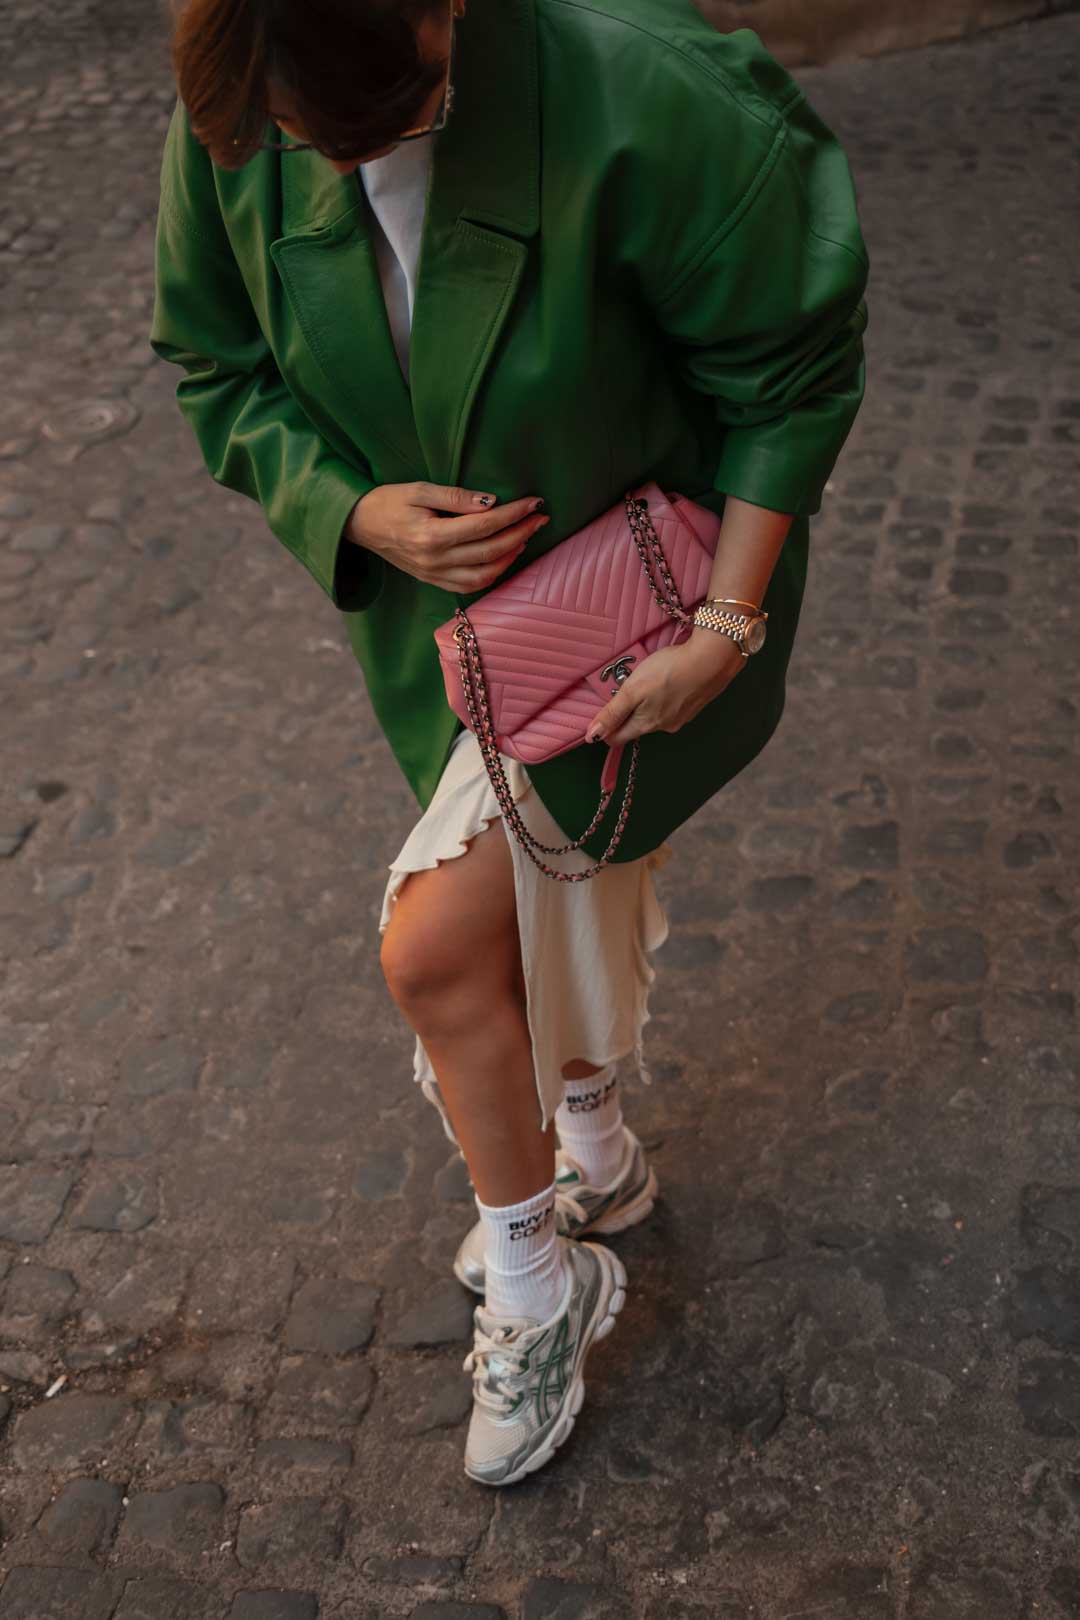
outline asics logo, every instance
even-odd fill
[[[519,1240],[533,1235],[544,1227],[551,1218],[554,1207],[554,1201],[549,1206],[537,1214],[517,1220],[511,1220],[509,1224],[509,1236],[511,1241]]]

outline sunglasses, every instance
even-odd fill
[[[445,86],[435,117],[430,123],[414,128],[394,137],[394,143],[417,139],[437,132],[444,128],[452,108],[454,91],[452,79],[453,72],[455,32],[454,26],[455,14],[452,0],[450,11],[450,39]],[[259,149],[283,152],[316,150],[325,157],[334,161],[348,161],[355,157],[354,150],[337,147],[319,147],[311,142],[259,142]]]

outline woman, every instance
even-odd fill
[[[260,501],[270,527],[340,608],[377,717],[423,812],[390,871],[380,924],[386,982],[415,1034],[415,1073],[467,1162],[480,1217],[454,1259],[456,1275],[487,1298],[476,1312],[465,1472],[482,1483],[510,1484],[545,1462],[569,1432],[583,1398],[583,1360],[623,1304],[625,1270],[609,1248],[581,1237],[624,1228],[650,1213],[657,1181],[622,1114],[614,1065],[633,1050],[641,1067],[650,955],[667,935],[652,876],[672,854],[665,837],[762,749],[778,723],[806,574],[810,522],[863,396],[866,260],[848,164],[837,141],[750,29],[718,34],[687,0],[470,0],[421,0],[187,0],[173,39],[179,95],[162,162],[153,348],[184,369],[177,396],[215,479]],[[615,861],[585,883],[552,883],[510,838],[475,742],[447,705],[433,629],[649,479],[723,516],[709,591],[769,625],[765,645],[707,627],[642,661],[598,708],[593,729],[611,744],[641,738],[635,801]],[[549,846],[574,838],[591,821],[605,749],[586,745],[530,769],[503,759],[529,829]],[[606,848],[615,806],[579,851],[554,864],[580,870]]]

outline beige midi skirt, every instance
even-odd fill
[[[503,822],[512,855],[520,943],[541,1129],[546,1129],[563,1097],[563,1067],[576,1059],[600,1068],[632,1053],[642,1083],[652,1083],[643,1052],[643,1028],[649,1019],[648,994],[656,973],[648,958],[668,937],[668,922],[654,886],[654,874],[673,854],[667,842],[636,861],[610,864],[590,880],[575,884],[558,883],[541,873]],[[463,855],[471,838],[502,817],[474,732],[465,728],[458,734],[431,802],[391,864],[378,930],[384,933],[407,875]],[[549,815],[521,763],[501,754],[512,794],[527,827],[544,845],[563,845],[569,837]],[[429,1101],[439,1108],[447,1137],[460,1148],[422,1039],[415,1037],[414,1078]],[[543,858],[558,870],[582,870],[594,861],[580,850]]]

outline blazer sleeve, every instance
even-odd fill
[[[208,153],[192,137],[182,105],[178,101],[164,147],[155,253],[155,301],[149,342],[157,356],[184,369],[176,391],[179,408],[193,430],[208,471],[217,482],[259,502],[272,532],[300,561],[341,611],[358,611],[370,606],[383,582],[383,559],[343,537],[344,525],[355,503],[375,486],[368,466],[356,467],[334,452],[289,391],[260,326],[222,220]]]
[[[811,515],[820,510],[824,487],[861,405],[865,389],[865,360],[862,338],[868,320],[864,295],[869,268],[849,165],[839,142],[799,93],[787,101],[772,148],[735,207],[693,251],[653,303],[654,314],[670,342],[677,371],[691,388],[711,398],[716,420],[725,430],[713,484],[716,490],[782,513]]]

